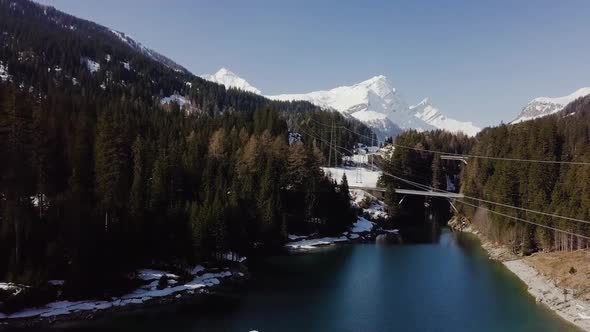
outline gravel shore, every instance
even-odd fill
[[[482,247],[488,254],[490,258],[499,261],[527,285],[529,293],[535,298],[538,303],[541,303],[559,315],[559,316],[583,330],[590,331],[590,301],[574,297],[575,290],[559,287],[557,280],[553,280],[543,274],[528,263],[525,258],[514,254],[507,248],[501,245],[493,243],[477,231],[468,226],[460,228],[460,231],[473,234],[480,239]],[[449,223],[452,227],[459,224],[455,221]],[[542,255],[545,253],[537,253],[537,255]]]

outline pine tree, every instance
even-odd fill
[[[95,160],[96,164],[96,189],[99,199],[101,207],[104,212],[105,231],[108,231],[109,223],[116,220],[123,211],[129,196],[128,197],[129,180],[127,170],[129,159],[126,149],[126,144],[120,124],[115,124],[115,120],[111,111],[103,111],[99,117],[96,135],[96,146],[95,150],[96,156]]]
[[[137,218],[141,217],[145,207],[145,185],[146,181],[144,177],[145,167],[145,151],[142,138],[138,135],[132,147],[133,159],[133,180],[131,189],[130,204],[130,209],[131,215]]]
[[[339,186],[339,191],[342,196],[346,198],[350,199],[350,195],[348,181],[345,173],[344,172]]]

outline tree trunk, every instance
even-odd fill
[[[20,222],[16,219],[14,220],[15,226],[15,264],[18,270],[20,263]]]

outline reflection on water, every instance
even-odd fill
[[[86,330],[167,331],[329,331],[564,331],[576,330],[536,303],[526,292],[526,287],[500,264],[490,261],[482,252],[475,238],[467,235],[455,234],[443,230],[433,243],[399,245],[400,237],[382,236],[376,241],[381,245],[361,244],[328,247],[313,253],[270,257],[251,265],[253,277],[246,288],[200,299],[198,303],[170,306],[75,326]]]

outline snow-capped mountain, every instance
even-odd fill
[[[446,117],[437,109],[429,103],[424,101],[414,106],[410,107],[385,76],[380,75],[350,86],[343,86],[328,90],[317,91],[301,94],[286,94],[265,96],[270,99],[285,101],[294,101],[299,100],[308,101],[323,108],[335,110],[341,113],[355,118],[368,125],[374,129],[379,137],[394,136],[404,130],[413,129],[420,131],[431,130],[439,128],[454,132],[463,132],[469,135],[474,135],[480,130],[470,122],[462,122]],[[214,75],[201,75],[202,78],[222,84],[228,87],[234,87],[260,94],[261,92],[227,69],[223,68]]]
[[[470,136],[475,136],[481,129],[473,124],[472,122],[462,122],[447,117],[441,113],[439,109],[432,105],[429,98],[426,98],[419,103],[410,107],[410,109],[414,114],[417,117],[436,128],[443,129],[453,132],[462,132]]]
[[[590,87],[585,88],[581,88],[566,96],[560,97],[540,97],[532,100],[522,108],[522,110],[516,119],[510,123],[517,123],[534,119],[549,115],[554,114],[564,109],[568,104],[577,99],[583,97],[590,95]]]
[[[383,136],[396,135],[402,130],[413,129],[420,131],[436,129],[443,129],[453,132],[463,132],[468,135],[474,136],[480,129],[469,122],[462,122],[446,117],[426,99],[414,106],[409,106],[385,76],[381,75],[351,86],[345,86],[326,91],[320,91],[303,94],[287,94],[267,97],[272,99],[283,100],[306,100],[324,108],[331,108],[354,117],[374,128]]]
[[[245,80],[229,70],[225,68],[222,68],[212,75],[208,74],[204,74],[200,76],[201,78],[224,85],[227,88],[235,88],[250,92],[257,94],[262,94],[261,91],[254,87]]]
[[[590,95],[590,87],[584,87],[568,95],[560,97],[538,97],[529,102],[522,110],[518,117],[510,123],[518,123],[549,115],[554,114],[564,109],[568,104],[577,99],[585,96]]]

